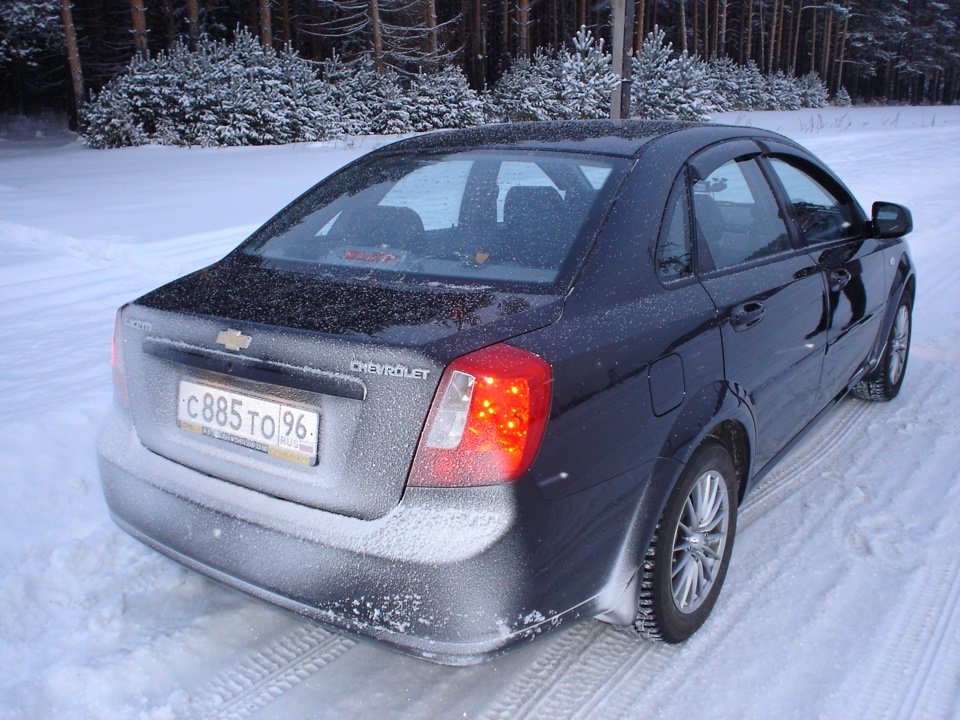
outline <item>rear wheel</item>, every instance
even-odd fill
[[[897,396],[903,383],[909,352],[912,322],[912,298],[905,296],[898,307],[879,366],[872,374],[857,384],[853,389],[853,394],[862,399],[872,401],[888,401]]]
[[[738,474],[729,453],[718,441],[708,440],[696,451],[683,472],[664,509],[642,567],[641,587],[637,616],[631,630],[644,638],[677,644],[687,639],[703,624],[715,604],[727,571],[736,529]]]

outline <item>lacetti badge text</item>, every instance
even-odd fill
[[[414,379],[426,379],[430,373],[430,370],[419,368],[411,368],[401,365],[382,364],[365,361],[353,360],[350,367],[351,371],[372,374]]]

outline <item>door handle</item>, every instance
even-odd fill
[[[742,331],[754,326],[762,320],[765,314],[765,309],[761,303],[757,301],[750,301],[735,308],[731,314],[731,323],[736,331]]]
[[[838,292],[844,288],[849,283],[852,278],[850,272],[842,268],[830,272],[828,276],[828,281],[829,287],[832,292]]]

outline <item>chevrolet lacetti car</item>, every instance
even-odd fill
[[[98,441],[105,498],[118,523],[139,540],[218,581],[339,628],[373,637],[434,661],[464,665],[579,617],[596,617],[641,637],[679,643],[701,626],[717,600],[732,551],[739,503],[795,442],[849,392],[870,400],[890,400],[901,388],[908,355],[916,276],[904,237],[913,225],[905,207],[879,201],[868,218],[841,181],[809,152],[782,136],[761,130],[702,124],[601,121],[504,125],[430,134],[395,142],[348,165],[300,196],[221,261],[149,293],[119,310],[114,341],[115,403]]]

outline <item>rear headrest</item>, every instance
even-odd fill
[[[346,239],[361,245],[378,245],[382,244],[397,246],[420,237],[424,231],[422,220],[417,212],[408,207],[378,205],[371,207],[350,208],[336,224],[335,228],[341,232]]]
[[[514,186],[507,191],[504,204],[504,225],[510,227],[526,227],[532,229],[546,225],[549,226],[562,221],[565,209],[563,199],[557,190],[551,187],[539,186]]]

